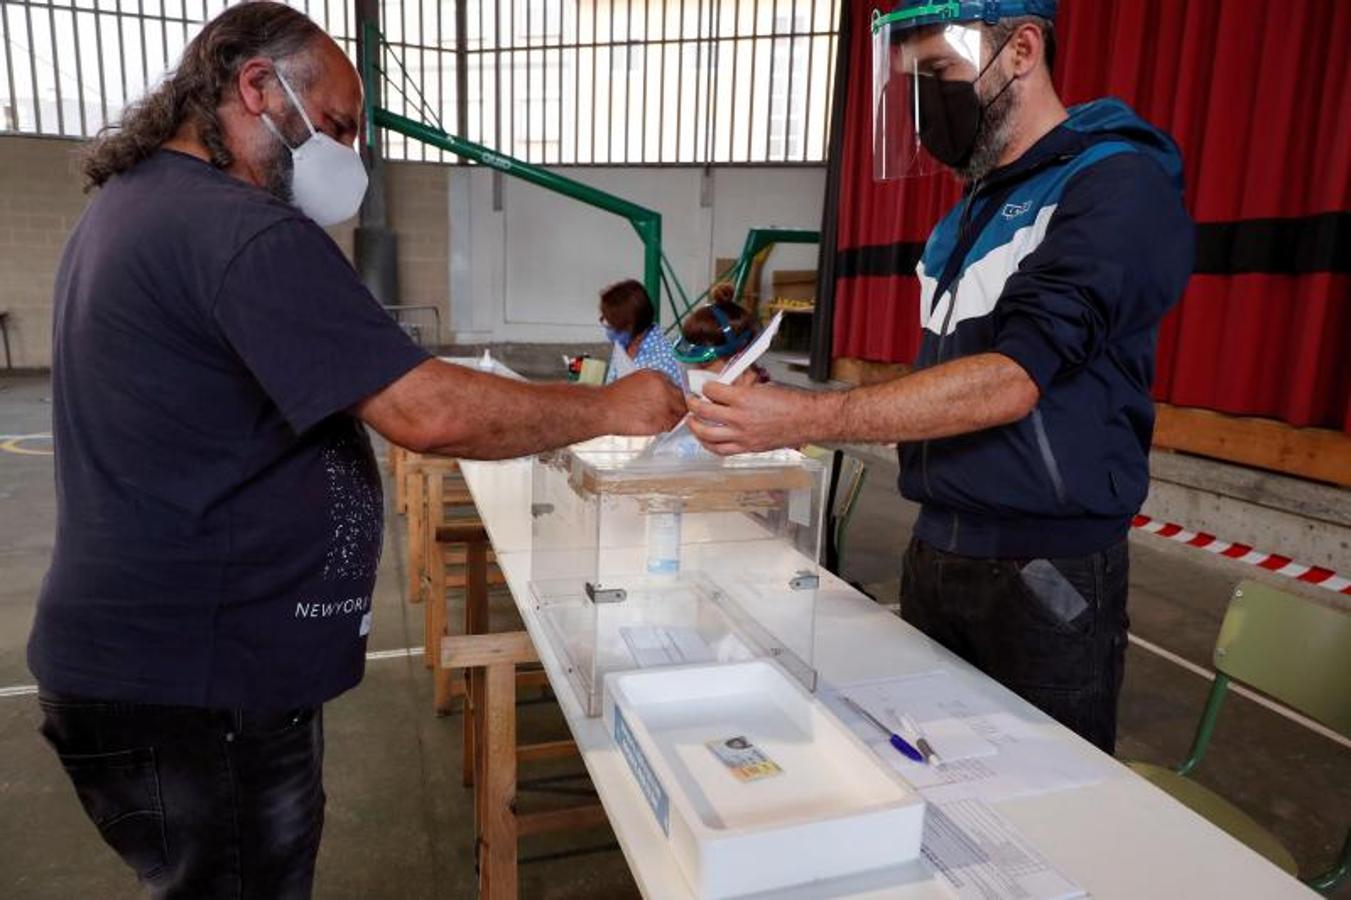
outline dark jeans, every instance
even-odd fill
[[[85,810],[105,840],[134,871],[152,897],[248,900],[310,897],[324,811],[322,780],[323,735],[321,707],[269,713],[131,704],[56,696],[44,692],[38,697],[45,717],[40,731],[56,751]]]
[[[912,539],[904,559],[901,595],[901,617],[1103,750],[1113,753],[1116,735],[1116,715],[1127,639],[1128,543],[1124,540],[1098,553],[1076,558],[1023,560],[963,557],[940,551],[922,541]]]

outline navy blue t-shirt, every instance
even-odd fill
[[[346,410],[427,359],[371,297],[332,239],[312,221],[276,198],[187,155],[162,150],[101,188],[71,235],[59,267],[55,293],[53,412],[58,510],[56,543],[29,644],[29,664],[41,687],[60,693],[113,700],[223,708],[288,708],[326,702],[361,679],[383,524],[382,489],[365,427]]]

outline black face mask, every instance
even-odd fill
[[[950,168],[959,170],[965,167],[972,157],[984,120],[985,112],[1018,77],[1014,75],[988,103],[982,104],[975,89],[975,83],[960,80],[944,81],[934,77],[922,77],[918,78],[919,139],[926,150],[939,162]],[[976,82],[997,58],[1006,44],[1007,39],[977,76]]]
[[[949,168],[960,169],[970,160],[980,128],[984,109],[976,93],[973,83],[964,81],[943,81],[933,77],[922,77],[918,79],[919,123],[919,139],[926,150],[936,159]]]

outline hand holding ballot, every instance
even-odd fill
[[[705,447],[721,456],[797,446],[814,438],[807,425],[817,417],[817,409],[832,393],[814,394],[770,384],[746,385],[711,383],[704,387],[704,399],[691,395],[686,398],[690,415],[688,427]]]

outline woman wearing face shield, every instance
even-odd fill
[[[718,376],[755,338],[758,332],[753,314],[732,300],[732,287],[724,283],[716,286],[710,293],[710,302],[690,313],[681,324],[681,338],[673,349],[674,357],[685,366],[691,392],[699,394],[704,384]],[[736,384],[746,385],[769,382],[769,376],[761,366],[753,365],[736,380]]]
[[[934,227],[917,268],[921,343],[912,375],[849,391],[806,394],[773,387],[708,386],[704,399],[691,399],[692,432],[721,454],[828,441],[896,442],[901,464],[899,488],[922,508],[902,567],[901,616],[1106,751],[1114,749],[1117,701],[1124,663],[1129,527],[1147,492],[1155,342],[1159,321],[1180,296],[1192,269],[1193,225],[1182,204],[1181,157],[1173,140],[1112,98],[1065,109],[1052,83],[1056,0],[904,0],[873,19],[874,174],[879,181],[949,171],[966,183],[963,199]]]

